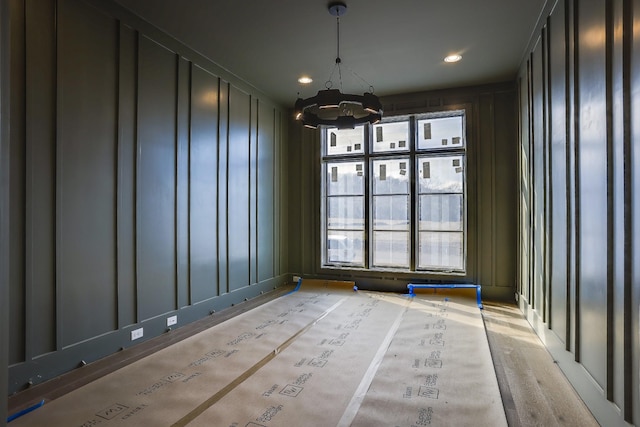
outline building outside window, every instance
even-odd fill
[[[466,139],[464,110],[392,118],[378,124],[358,126],[354,129],[323,128],[322,133],[323,156],[322,160],[323,182],[322,203],[322,263],[324,267],[386,270],[450,272],[464,274],[466,266],[466,226],[465,159]]]

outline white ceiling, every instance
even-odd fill
[[[354,73],[372,85],[379,96],[435,89],[505,81],[514,79],[523,56],[546,0],[347,0],[348,12],[340,18],[340,55],[342,59],[342,79],[344,92],[362,93],[369,88]],[[291,106],[298,95],[308,97],[323,89],[334,68],[336,53],[336,18],[330,15],[327,9],[329,2],[324,0],[117,0],[120,4],[260,90],[284,106]],[[445,64],[442,58],[451,53],[463,54],[463,60],[455,64]],[[299,84],[296,79],[303,74],[311,76],[315,81],[306,87]],[[334,89],[338,83],[337,75],[333,75]]]

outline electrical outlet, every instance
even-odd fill
[[[173,325],[177,324],[177,315],[173,315],[175,316],[168,317],[167,320],[167,325],[168,327]]]
[[[131,339],[132,341],[140,338],[143,337],[143,328],[138,328],[140,329],[132,330],[131,333]]]

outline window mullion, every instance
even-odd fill
[[[410,270],[415,272],[417,263],[416,261],[418,234],[416,222],[418,217],[417,212],[416,194],[418,190],[416,182],[416,121],[414,116],[410,117],[409,142],[409,149],[410,151],[409,158],[410,183],[409,181],[410,196]]]
[[[371,172],[369,163],[370,159],[371,143],[372,139],[371,134],[371,126],[365,126],[364,139],[364,169],[365,178],[364,199],[364,247],[364,264],[366,269],[369,269],[370,265],[370,248],[372,239],[371,222],[371,193],[370,189],[372,182]]]

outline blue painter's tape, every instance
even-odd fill
[[[44,399],[39,402],[39,403],[35,404],[16,413],[11,415],[7,418],[7,423],[8,423],[26,414],[35,410],[44,405]]]
[[[301,276],[298,280],[296,287],[291,291],[286,294],[287,295],[297,292],[300,288],[303,280]]]
[[[415,296],[414,289],[420,289],[427,288],[438,289],[467,288],[476,288],[476,300],[478,308],[483,309],[483,306],[481,296],[481,285],[467,284],[408,284],[407,286],[409,293],[410,298]]]

